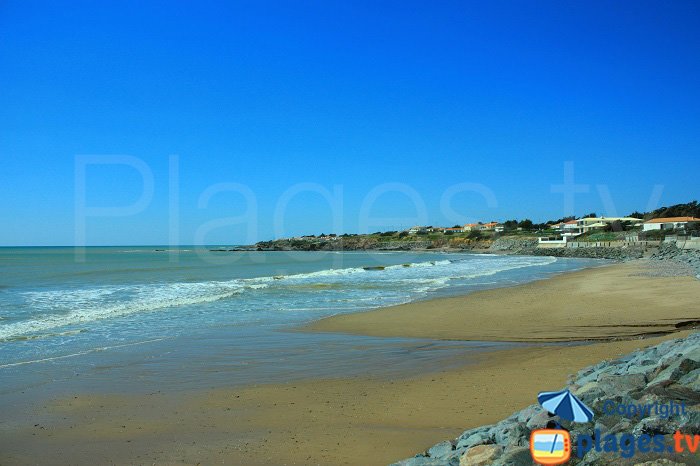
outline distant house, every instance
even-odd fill
[[[460,227],[451,227],[449,228],[444,228],[442,229],[443,233],[451,233],[449,234],[455,233],[462,232],[464,228]]]
[[[577,224],[580,229],[581,233],[586,233],[592,230],[603,228],[615,222],[628,222],[634,225],[640,224],[643,220],[632,217],[589,217],[576,220]]]
[[[690,225],[694,225],[700,223],[700,218],[690,217],[670,217],[666,218],[658,218],[649,220],[643,223],[643,231],[658,230],[667,230],[685,228]]]
[[[499,224],[498,222],[488,222],[490,223],[483,224],[482,227],[483,230],[492,231],[490,230],[495,230],[496,226],[500,225]]]
[[[538,247],[543,248],[557,248],[566,247],[569,236],[563,236],[561,237],[538,237]]]
[[[427,232],[427,228],[423,226],[414,226],[408,230],[408,233],[414,235],[420,233],[425,233]]]
[[[562,224],[561,230],[563,236],[576,236],[582,234],[582,229],[579,225],[577,220],[570,220]]]
[[[479,223],[472,223],[468,224],[465,224],[462,229],[465,232],[478,231],[483,229],[483,224]]]
[[[558,222],[560,223],[550,224],[549,227],[550,229],[560,231],[562,230],[565,224],[564,222]]]

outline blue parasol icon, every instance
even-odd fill
[[[538,401],[542,407],[549,412],[557,415],[566,420],[582,423],[591,421],[595,414],[580,400],[574,395],[570,393],[568,389],[564,390],[555,392],[542,392],[538,394]]]

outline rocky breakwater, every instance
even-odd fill
[[[643,258],[646,253],[646,246],[625,245],[616,247],[595,246],[597,247],[573,247],[551,248],[538,248],[538,238],[526,237],[506,237],[497,238],[491,245],[489,249],[494,252],[525,255],[564,257],[579,258],[590,258],[609,259],[621,261]]]
[[[537,248],[532,253],[533,255],[544,256],[566,257],[577,258],[589,258],[608,259],[622,261],[637,259],[644,257],[645,253],[645,248],[640,246],[600,247],[580,247],[576,248],[572,247],[560,248]]]
[[[695,275],[700,280],[700,250],[687,250],[679,249],[674,242],[668,242],[670,243],[663,242],[659,247],[657,251],[650,256],[650,261],[672,262],[677,264],[682,267],[686,268],[690,273]]]
[[[441,442],[415,457],[398,462],[394,466],[512,466],[533,464],[529,449],[529,437],[532,430],[550,427],[556,422],[570,432],[572,447],[571,458],[567,465],[664,465],[675,466],[700,464],[700,446],[693,454],[686,444],[683,453],[669,452],[668,448],[674,445],[674,432],[679,431],[686,435],[700,434],[700,333],[695,333],[685,338],[668,341],[653,347],[635,352],[616,360],[602,362],[581,371],[567,383],[567,388],[595,412],[593,421],[586,423],[570,423],[548,413],[537,404],[529,406],[497,424],[469,429],[455,440]],[[663,451],[654,453],[653,448],[640,448],[639,438],[645,436],[663,439]],[[615,442],[618,451],[606,451],[606,444],[610,450]],[[553,389],[543,381],[543,390]]]
[[[502,237],[497,239],[490,245],[489,250],[497,252],[505,252],[515,254],[532,255],[537,248],[538,240],[539,239],[530,237],[523,238],[513,237]]]

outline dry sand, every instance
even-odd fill
[[[453,438],[469,427],[495,422],[536,401],[537,391],[558,389],[565,384],[567,376],[588,365],[687,333],[680,333],[641,340],[616,341],[583,346],[538,346],[482,354],[475,363],[456,369],[387,380],[361,377],[181,393],[161,392],[148,395],[108,395],[80,394],[32,408],[23,418],[0,422],[0,464],[223,464],[246,465],[279,464],[325,464],[382,465],[407,457],[441,440]],[[461,298],[422,303],[323,321],[313,328],[372,333],[442,338],[507,339],[513,340],[609,336],[644,332],[670,329],[674,322],[697,319],[700,284],[681,278],[649,278],[634,276],[639,270],[626,264],[560,276],[551,280],[508,289],[492,290]],[[544,331],[540,325],[544,311],[552,311],[553,330]],[[664,321],[664,327],[653,326]]]

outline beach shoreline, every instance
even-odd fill
[[[647,261],[631,261],[559,274],[549,278],[514,286],[476,291],[462,296],[439,298],[386,307],[369,311],[328,317],[309,324],[302,331],[347,333],[389,337],[394,336],[443,340],[468,340],[514,342],[553,342],[604,341],[665,335],[696,326],[700,321],[700,317],[693,308],[700,294],[700,280],[691,276],[654,276]],[[673,289],[673,300],[669,299],[669,289]]]
[[[424,321],[415,320],[417,308],[432,314],[445,302],[457,303],[500,294],[521,302],[520,310],[512,313],[512,322],[499,326],[502,333],[485,332],[483,339],[505,338],[532,308],[523,304],[537,296],[541,299],[562,283],[569,289],[592,287],[591,281],[610,283],[613,276],[621,277],[622,287],[594,287],[599,306],[582,310],[588,319],[606,316],[618,325],[585,328],[585,340],[597,338],[608,340],[582,345],[541,345],[541,341],[570,341],[567,326],[555,318],[549,337],[517,338],[530,329],[521,327],[509,339],[529,341],[528,347],[485,352],[460,366],[390,377],[354,376],[228,388],[183,391],[165,390],[149,394],[79,393],[34,406],[20,419],[9,419],[0,425],[0,463],[27,464],[49,461],[60,451],[66,462],[82,464],[98,462],[170,464],[176,462],[209,464],[222,461],[235,464],[386,464],[414,454],[441,440],[454,437],[467,428],[493,423],[534,402],[537,391],[561,388],[571,374],[591,364],[690,333],[690,329],[670,329],[678,321],[695,317],[689,307],[684,314],[670,300],[653,315],[613,311],[621,295],[652,293],[658,287],[673,289],[674,298],[696,300],[700,295],[700,281],[693,278],[645,276],[643,264],[631,263],[567,273],[524,285],[481,291],[454,298],[444,298],[325,319],[311,324],[301,331],[365,331],[357,322],[362,319],[375,325],[379,316],[383,319],[376,333],[448,339],[473,337],[475,329],[489,329],[481,324],[466,332],[450,321],[441,326],[426,326]],[[655,331],[665,331],[666,335],[639,339],[638,335],[650,327],[649,318],[666,319]],[[560,296],[563,303],[573,303],[576,294],[572,292]],[[442,323],[448,314],[436,314],[432,318]]]
[[[562,387],[570,375],[589,365],[690,333],[685,331],[677,334],[638,340],[625,340],[574,346],[541,346],[486,352],[461,367],[391,378],[357,376],[345,378],[303,380],[287,383],[181,392],[164,390],[148,394],[82,393],[58,398],[26,410],[21,419],[5,419],[0,429],[0,460],[4,464],[49,464],[59,455],[66,464],[175,464],[211,464],[215,463],[256,465],[273,464],[322,464],[385,465],[420,452],[439,441],[455,437],[466,429],[494,423],[535,402],[537,392]]]

